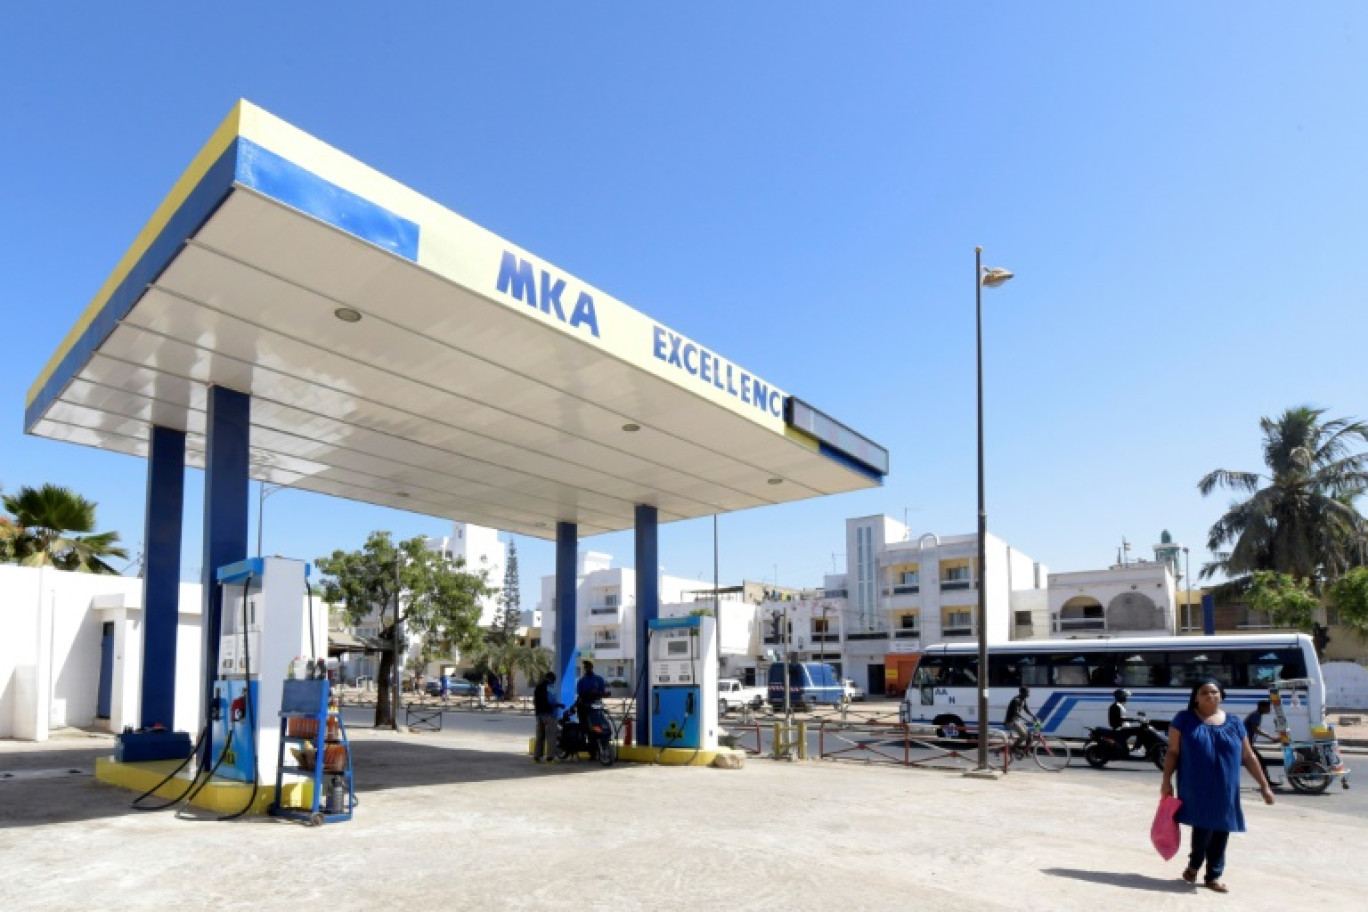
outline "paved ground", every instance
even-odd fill
[[[108,737],[65,738],[40,745],[0,740],[0,910],[60,909],[544,909],[1094,909],[1123,904],[1147,910],[1357,908],[1368,886],[1361,854],[1368,822],[1334,811],[1339,789],[1320,796],[1281,794],[1272,808],[1246,795],[1250,833],[1232,839],[1227,877],[1232,893],[1224,897],[1179,883],[1182,855],[1165,864],[1148,844],[1149,819],[1157,798],[1157,777],[1017,771],[998,781],[971,780],[952,772],[833,762],[794,763],[752,759],[740,771],[640,766],[532,765],[523,733],[491,723],[479,729],[415,735],[352,728],[361,803],[355,820],[316,829],[269,819],[221,822],[130,810],[130,794],[93,781],[94,758],[110,751]]]

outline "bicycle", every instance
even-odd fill
[[[1024,761],[1028,753],[1040,768],[1049,771],[1061,771],[1069,765],[1071,756],[1068,746],[1062,739],[1042,734],[1041,725],[1038,721],[1031,726],[1025,741],[1019,745],[1014,744],[1011,748],[1013,760]]]

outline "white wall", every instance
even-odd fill
[[[0,737],[45,741],[54,726],[92,727],[103,723],[96,719],[103,623],[114,622],[114,657],[109,730],[119,731],[125,726],[139,727],[143,631],[142,580],[129,577],[98,575],[0,565],[0,604],[3,608],[4,635],[0,637]],[[179,589],[175,709],[175,727],[197,734],[201,724],[201,585],[181,582]],[[326,642],[327,605],[315,604],[322,642]],[[284,675],[284,666],[266,673]],[[308,602],[301,603],[301,618]]]
[[[1327,662],[1322,665],[1322,671],[1326,692],[1326,708],[1347,709],[1368,709],[1368,669],[1351,662]]]

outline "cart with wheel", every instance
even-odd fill
[[[1332,725],[1323,722],[1319,724],[1312,718],[1308,693],[1311,682],[1307,679],[1276,680],[1268,687],[1277,735],[1283,751],[1286,781],[1294,790],[1309,794],[1324,793],[1335,779],[1339,779],[1344,790],[1349,788],[1348,771],[1343,762]],[[1309,723],[1311,741],[1293,740],[1288,720],[1288,710],[1304,713]]]

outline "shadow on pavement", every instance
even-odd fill
[[[1163,893],[1184,893],[1195,892],[1195,888],[1177,878],[1164,879],[1128,872],[1122,873],[1061,868],[1047,868],[1041,870],[1044,874],[1129,889]]]
[[[27,753],[0,753],[0,829],[109,818],[148,812],[174,813],[171,809],[142,811],[131,806],[136,793],[95,780],[96,759],[112,755],[112,744],[95,748],[49,749]],[[482,751],[426,744],[353,738],[352,745],[357,796],[363,805],[369,792],[470,782],[508,781],[552,775],[609,774],[619,767],[605,768],[592,761],[573,761],[549,766],[534,764],[526,753],[507,751]],[[180,812],[187,819],[215,819],[193,806]],[[144,803],[155,806],[166,800],[153,796]]]

